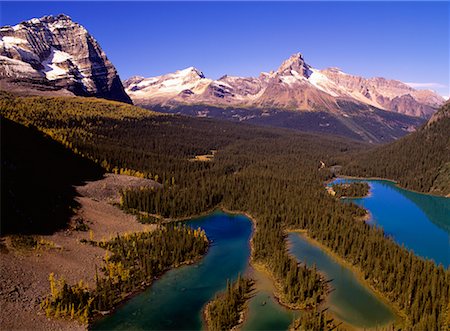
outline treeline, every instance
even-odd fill
[[[368,195],[370,187],[369,187],[368,183],[362,182],[354,182],[352,183],[344,183],[334,184],[333,183],[332,188],[335,193],[335,196],[339,198],[342,197],[356,198],[357,197],[363,197]]]
[[[153,231],[119,235],[113,240],[106,242],[90,242],[105,249],[104,265],[95,277],[96,285],[94,289],[89,289],[81,282],[74,285],[69,285],[62,279],[57,280],[52,273],[50,277],[50,295],[40,304],[48,317],[66,317],[79,320],[86,324],[96,311],[108,311],[130,294],[137,290],[150,285],[154,279],[170,268],[176,267],[182,264],[191,263],[197,260],[208,250],[208,240],[203,230],[180,226],[169,225]],[[113,253],[110,257],[108,252]]]
[[[340,330],[335,324],[334,320],[326,312],[326,310],[319,310],[316,309],[308,311],[302,313],[299,318],[295,319],[291,325],[289,329],[297,331],[303,331],[318,330],[323,331]]]
[[[235,123],[171,116],[135,116],[130,111],[122,121],[88,108],[86,116],[80,114],[75,125],[71,117],[64,115],[64,107],[58,110],[51,108],[51,115],[46,110],[47,98],[18,99],[14,102],[21,107],[9,107],[5,114],[21,121],[37,124],[40,129],[60,133],[60,141],[67,141],[73,148],[100,164],[105,159],[110,166],[137,170],[148,176],[158,174],[158,181],[164,184],[161,189],[126,191],[123,197],[123,207],[166,217],[186,217],[218,207],[250,213],[256,219],[256,229],[252,239],[254,260],[265,265],[278,280],[277,285],[284,301],[302,307],[315,307],[325,293],[324,284],[315,270],[298,264],[286,251],[285,233],[286,229],[306,229],[309,235],[358,268],[372,287],[380,292],[407,315],[406,328],[419,330],[447,328],[450,275],[448,270],[420,258],[398,245],[380,229],[361,222],[355,222],[355,217],[366,214],[363,209],[353,204],[344,204],[327,193],[322,183],[332,178],[327,169],[319,169],[320,160],[328,164],[333,160],[344,159],[351,153],[361,149],[362,145],[340,139],[315,136],[277,129],[259,128]],[[189,162],[194,155],[206,154],[211,150],[218,150],[212,162]]]
[[[324,300],[326,293],[326,289],[324,281],[317,271],[315,267],[309,268],[304,264],[299,264],[295,258],[286,252],[286,243],[283,223],[280,217],[267,217],[263,222],[259,221],[252,239],[253,249],[253,258],[254,262],[259,263],[267,267],[269,271],[277,281],[276,287],[278,287],[281,302],[293,308],[300,309],[307,309],[315,307]]]
[[[206,305],[205,312],[207,326],[207,330],[218,331],[230,330],[241,322],[243,312],[245,303],[250,297],[253,290],[254,281],[252,279],[239,276],[236,281],[231,284],[228,279],[226,290],[222,293],[217,294],[213,300]]]
[[[325,212],[323,216],[318,218],[307,226],[309,235],[325,245],[344,259],[357,267],[362,273],[365,280],[375,289],[381,293],[405,313],[409,317],[406,325],[408,329],[422,330],[429,329],[445,329],[447,325],[447,306],[450,296],[450,272],[441,265],[437,266],[430,260],[425,261],[399,245],[385,235],[381,229],[369,225],[363,222],[356,222],[338,213],[329,213]],[[303,227],[299,224],[292,224],[292,228]]]
[[[415,132],[392,143],[346,157],[334,160],[343,165],[343,174],[362,177],[377,177],[395,180],[403,187],[421,192],[445,195],[450,195],[450,102],[441,108],[436,116],[437,120],[431,122]]]

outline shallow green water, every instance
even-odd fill
[[[259,290],[256,296],[249,301],[248,316],[241,329],[244,331],[263,330],[287,330],[289,326],[297,315],[295,311],[291,311],[281,306],[269,291]]]
[[[392,236],[395,241],[414,251],[414,253],[425,258],[433,259],[437,264],[441,263],[445,267],[450,267],[450,198],[427,195],[403,189],[397,186],[393,182],[381,180],[338,179],[334,182],[364,181],[370,184],[370,195],[364,198],[344,200],[351,201],[369,210],[371,215],[370,223],[382,226],[387,235]]]
[[[395,314],[379,299],[367,288],[361,284],[352,271],[335,261],[326,253],[318,247],[308,242],[301,234],[295,233],[290,233],[288,237],[290,252],[300,261],[305,263],[311,267],[314,263],[318,270],[325,274],[328,280],[332,280],[331,285],[333,289],[328,298],[326,305],[333,314],[341,320],[354,326],[358,327],[367,328],[385,325],[395,320]]]
[[[250,254],[249,241],[252,229],[250,220],[242,215],[231,215],[219,212],[186,222],[189,226],[203,228],[208,236],[213,242],[206,256],[197,264],[174,269],[165,274],[148,289],[130,300],[120,307],[111,315],[104,318],[93,325],[92,330],[202,330],[202,308],[218,292],[225,288],[227,279],[235,279],[239,273],[244,274],[249,267],[248,263]],[[385,305],[357,280],[353,273],[333,260],[319,248],[308,243],[297,234],[289,234],[290,251],[300,260],[309,264],[315,263],[319,269],[326,274],[329,279],[333,279],[332,284],[335,290],[331,293],[327,304],[332,312],[343,321],[358,327],[371,327],[384,324],[394,320],[395,316],[389,308]],[[279,305],[272,293],[273,289],[271,281],[263,274],[251,271],[256,280],[256,294],[249,302],[247,318],[242,326],[242,330],[286,330],[298,313]]]
[[[234,279],[246,270],[250,253],[249,241],[252,229],[250,220],[243,215],[230,215],[217,212],[207,216],[187,222],[187,224],[195,228],[200,227],[204,229],[209,239],[213,241],[207,254],[198,264],[186,266],[171,270],[155,281],[149,289],[133,298],[118,309],[111,315],[97,322],[91,329],[98,330],[198,330],[202,328],[202,307],[213,298],[215,293],[225,288],[227,279]]]
[[[263,330],[287,330],[294,319],[299,315],[299,311],[291,310],[279,304],[273,294],[274,290],[274,287],[271,280],[262,272],[251,270],[250,272],[253,278],[256,282],[256,295],[249,300],[246,319],[240,329],[244,331]]]

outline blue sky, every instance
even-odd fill
[[[317,68],[338,67],[346,72],[367,77],[380,76],[418,84],[418,88],[431,88],[443,95],[449,96],[449,53],[450,33],[449,26],[450,2],[230,2],[7,2],[1,1],[0,6],[0,25],[12,25],[24,20],[49,14],[65,13],[87,28],[96,39],[117,68],[122,79],[135,75],[153,76],[193,66],[203,71],[207,77],[218,78],[225,74],[247,76],[257,76],[262,71],[275,70],[281,62],[295,52],[301,52],[309,64]]]

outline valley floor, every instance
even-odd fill
[[[89,239],[92,235],[94,240],[108,239],[118,233],[141,231],[151,229],[155,225],[144,225],[138,222],[135,216],[125,213],[110,203],[118,202],[120,190],[132,186],[151,186],[156,185],[154,181],[127,176],[107,174],[103,180],[88,183],[83,186],[77,187],[77,192],[81,195],[76,199],[81,205],[70,223],[74,224],[81,219],[89,227],[89,231],[77,231],[69,229],[47,236],[38,236],[38,242],[41,238],[47,243],[32,249],[18,249],[11,246],[11,237],[3,237],[4,246],[0,254],[0,321],[1,329],[32,329],[37,330],[60,329],[85,329],[86,327],[75,322],[70,322],[62,320],[48,319],[40,308],[38,303],[50,292],[48,276],[52,271],[58,278],[63,277],[70,285],[81,280],[91,288],[94,284],[95,270],[102,265],[105,253],[103,249],[87,244],[80,243],[80,239]]]

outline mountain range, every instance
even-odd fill
[[[160,76],[147,78],[136,76],[121,82],[116,70],[97,42],[84,27],[72,21],[68,16],[62,14],[57,16],[47,16],[0,28],[0,89],[25,94],[93,96],[130,103],[158,111],[249,122],[254,124],[283,127],[305,131],[335,134],[372,142],[384,142],[394,140],[414,130],[426,121],[445,100],[430,90],[417,90],[399,81],[382,78],[365,78],[348,74],[336,68],[316,69],[307,63],[300,53],[294,54],[282,63],[277,70],[262,73],[257,77],[224,76],[217,80],[209,79],[199,70],[193,67]]]
[[[300,53],[296,53],[283,62],[279,68],[275,71],[261,73],[259,77],[239,77],[226,75],[217,80],[208,79],[201,71],[193,67],[160,76],[147,78],[136,76],[124,81],[126,91],[136,104],[148,106],[171,106],[199,104],[224,106],[241,107],[273,108],[298,111],[327,111],[335,113],[345,112],[345,102],[350,102],[356,105],[369,106],[379,109],[418,117],[429,118],[444,101],[442,97],[429,90],[416,90],[399,81],[382,78],[364,78],[347,74],[336,68],[318,70],[307,64]]]

